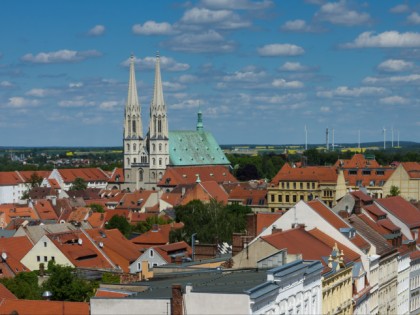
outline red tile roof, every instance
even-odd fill
[[[214,181],[209,181],[211,182],[206,182],[196,183],[193,188],[187,191],[179,204],[183,205],[187,205],[190,201],[195,200],[200,200],[204,202],[209,202],[212,198],[227,205],[228,195],[224,190],[218,183]]]
[[[299,168],[295,168],[291,167],[287,162],[283,166],[270,183],[277,185],[281,181],[311,181],[323,183],[337,183],[337,173],[335,167],[317,166],[308,166]]]
[[[364,191],[356,190],[358,191],[353,191],[349,193],[356,198],[362,200],[360,201],[366,202],[373,201],[373,199],[368,195],[363,192]]]
[[[89,224],[93,227],[91,228],[101,228],[104,226],[105,222],[105,213],[101,213],[97,212],[96,213],[92,213],[92,214],[88,219]]]
[[[256,206],[262,206],[267,205],[267,189],[253,189],[247,188],[241,185],[238,185],[230,191],[229,196],[229,200],[240,200],[243,205]]]
[[[375,217],[375,219],[376,219],[381,216],[386,216],[386,213],[379,208],[376,204],[371,204],[373,205],[363,206],[363,210],[364,209],[369,212],[369,213]]]
[[[0,300],[5,299],[17,299],[17,297],[10,291],[1,283],[0,284]]]
[[[115,168],[109,176],[110,177],[108,181],[108,183],[123,183],[124,181],[124,172],[122,168]]]
[[[59,314],[64,315],[89,315],[89,303],[85,302],[78,302],[56,301],[32,300],[4,299],[0,305],[0,314],[11,314],[15,312],[20,315],[55,315]]]
[[[377,168],[381,167],[377,161],[373,159],[366,159],[363,154],[354,154],[352,158],[350,159],[339,159],[335,164],[336,167],[340,166],[343,168]]]
[[[400,196],[395,196],[376,200],[376,202],[395,216],[410,228],[415,228],[420,227],[420,210]]]
[[[49,174],[50,176],[51,171],[19,171],[20,176],[22,177],[25,182],[29,182],[33,174],[37,174],[39,177],[44,178],[48,178]]]
[[[21,184],[25,182],[21,176],[20,177],[17,171],[12,171],[14,172],[0,172],[0,186],[9,185],[16,185]]]
[[[111,291],[104,289],[99,288],[96,292],[95,295],[95,297],[110,298],[119,298],[125,297],[130,295],[127,293],[112,291]]]
[[[68,222],[82,222],[88,219],[90,210],[90,208],[82,207],[78,207],[77,209],[73,210],[70,214],[67,219]]]
[[[65,183],[72,183],[77,178],[81,178],[85,180],[86,182],[103,181],[108,181],[108,176],[99,168],[78,168],[74,169],[58,169],[58,171],[62,178]]]
[[[39,199],[34,201],[34,208],[38,215],[41,220],[58,220],[58,217],[54,210],[54,209],[49,199]]]
[[[3,254],[3,253],[7,255],[7,259],[2,261],[3,266],[2,271],[2,277],[12,277],[17,273],[30,270],[20,262],[27,253],[32,249],[33,245],[27,236],[21,236],[23,237],[0,238],[0,253]]]
[[[125,238],[118,229],[112,229],[108,230],[100,229],[94,229],[90,230],[85,230],[89,235],[95,242],[98,246],[102,246],[103,250],[106,254],[114,263],[122,268],[125,272],[129,272],[129,268],[130,264],[136,260],[140,256],[140,252],[137,247],[130,241]]]
[[[5,228],[10,222],[13,218],[24,218],[39,219],[39,218],[35,211],[31,207],[15,205],[16,204],[3,204],[1,205],[0,206],[0,213],[4,213],[4,224],[5,225],[0,228]]]
[[[282,214],[283,213],[256,213],[256,235],[258,235],[264,230],[273,224]]]
[[[350,228],[349,224],[346,222],[330,209],[322,202],[318,198],[307,203],[314,210],[322,217],[339,231],[342,228]],[[350,239],[355,245],[361,249],[367,249],[371,247],[368,242],[364,240],[361,236],[356,234],[356,236]]]
[[[142,191],[137,191],[130,193],[126,193],[120,196],[120,199],[116,209],[134,209],[138,210],[142,208],[150,197],[153,195],[151,194],[156,194],[156,191],[150,190],[140,190]]]
[[[112,264],[108,260],[103,254],[89,239],[81,230],[61,233],[49,234],[47,236],[57,247],[71,262],[74,266],[78,267],[101,268],[113,268]]]
[[[164,259],[169,263],[172,261],[171,255],[174,254],[184,253],[184,257],[190,257],[192,254],[192,250],[190,246],[184,241],[180,241],[182,242],[178,242],[170,244],[159,246],[153,247],[153,249],[157,251],[161,256]]]
[[[168,167],[158,185],[159,186],[169,186],[173,187],[182,184],[190,184],[195,183],[197,179],[197,175],[199,175],[201,181],[215,181],[219,184],[225,182],[237,182],[237,180],[229,171],[226,167],[222,166],[193,166],[191,167]]]
[[[165,245],[169,243],[169,235],[171,230],[179,229],[184,227],[184,223],[171,222],[173,223],[158,226],[157,229],[153,229],[146,232],[130,240],[135,244],[144,247],[148,247],[160,245]]]
[[[420,179],[420,163],[418,162],[404,162],[400,164],[402,164],[404,168],[407,172],[410,177],[411,178],[416,179]]]

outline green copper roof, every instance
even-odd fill
[[[212,165],[229,165],[230,163],[215,139],[210,132],[202,131],[169,131],[169,148],[170,164],[174,166]]]

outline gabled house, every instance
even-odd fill
[[[173,243],[165,245],[155,246],[147,248],[143,250],[141,255],[130,265],[130,273],[135,273],[142,272],[143,262],[147,262],[150,269],[159,266],[163,265],[177,261],[181,262],[184,258],[189,260],[192,254],[192,249],[186,242],[182,241],[182,242]]]
[[[79,268],[88,268],[106,270],[119,270],[115,263],[104,253],[100,246],[94,243],[87,233],[83,230],[76,230],[67,232],[51,234],[47,234],[43,236],[36,242],[31,250],[22,258],[21,262],[27,266],[32,270],[39,270],[41,262],[46,269],[49,261],[54,261],[59,264]]]
[[[180,222],[180,223],[173,222],[168,224],[162,225],[154,225],[152,229],[130,240],[140,249],[147,248],[154,246],[159,246],[169,244],[169,238],[170,232],[174,230],[183,228],[184,224]]]
[[[237,204],[250,207],[254,212],[265,211],[269,210],[268,206],[267,195],[267,189],[254,188],[247,183],[239,183],[229,191],[228,204]]]
[[[109,179],[108,175],[104,171],[99,168],[79,168],[75,169],[54,169],[49,176],[48,179],[55,179],[63,190],[68,191],[71,187],[76,178],[82,178],[86,183],[88,188],[98,188],[103,189],[107,187],[107,183]]]
[[[30,207],[34,209],[38,216],[41,220],[52,220],[57,221],[58,217],[56,213],[50,200],[46,199],[37,199],[35,200],[30,200],[28,203]]]
[[[0,278],[7,278],[14,277],[17,273],[29,271],[31,270],[21,262],[22,259],[27,252],[31,249],[33,245],[29,239],[25,235],[20,237],[0,238]]]
[[[387,180],[383,188],[384,193],[383,197],[390,195],[391,187],[394,186],[398,187],[400,191],[400,195],[407,200],[420,200],[420,162],[402,162],[397,166],[392,174]]]

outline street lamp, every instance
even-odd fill
[[[194,261],[195,255],[195,237],[197,234],[198,233],[193,233],[191,237],[191,241],[192,253],[192,261]]]

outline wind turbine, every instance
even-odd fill
[[[386,128],[383,128],[384,142],[384,151],[386,148]]]
[[[308,132],[307,126],[305,124],[304,132],[305,130],[305,150],[307,150],[307,146]]]

